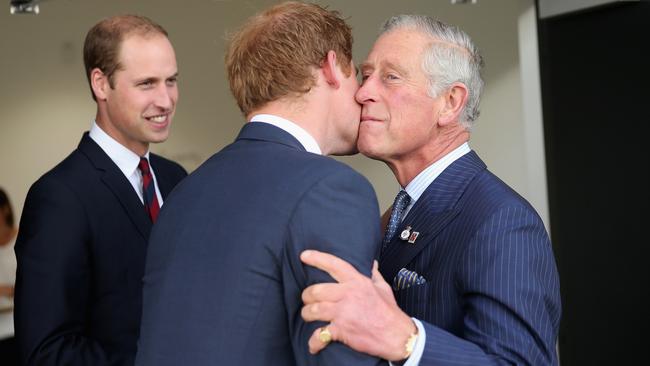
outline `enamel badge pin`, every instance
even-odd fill
[[[406,241],[411,244],[414,244],[419,235],[419,232],[413,231],[411,226],[407,226],[400,234],[400,239]]]
[[[402,240],[406,240],[410,237],[411,233],[411,226],[407,226],[401,233],[400,235],[400,239]]]

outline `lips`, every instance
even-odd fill
[[[361,122],[381,122],[382,120],[378,118],[372,116],[368,116],[365,115],[361,116]]]

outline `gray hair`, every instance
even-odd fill
[[[420,15],[397,15],[387,20],[382,26],[380,36],[397,28],[411,28],[435,38],[439,42],[432,42],[424,54],[422,64],[423,71],[428,75],[430,83],[429,94],[433,98],[449,88],[455,82],[463,83],[468,88],[468,98],[460,117],[461,124],[469,130],[479,115],[479,108],[480,98],[484,84],[480,72],[483,65],[483,61],[478,49],[467,33],[457,27],[443,23],[428,16]]]

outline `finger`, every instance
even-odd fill
[[[311,304],[303,306],[301,310],[301,315],[304,320],[308,322],[320,320],[321,321],[329,322],[334,319],[335,311],[335,303],[329,302],[318,302],[320,303]]]
[[[319,326],[312,334],[308,342],[309,350],[310,354],[316,354],[326,347],[332,342],[323,343],[320,338],[320,333],[323,328]],[[336,341],[337,339],[335,334],[337,333],[336,328],[334,324],[330,324],[326,326],[330,333],[332,341]]]
[[[347,262],[335,256],[328,253],[321,252],[314,250],[306,250],[301,253],[300,258],[305,264],[313,266],[326,272],[338,282],[342,282],[352,280],[359,276],[363,276],[351,265]]]
[[[378,267],[378,263],[375,259],[373,266],[372,275],[372,279],[373,285],[377,288],[380,295],[384,300],[391,304],[397,304],[391,287],[385,280],[379,271]]]
[[[337,283],[320,283],[307,287],[302,293],[302,301],[306,304],[314,303],[323,301],[334,302],[338,301],[344,297],[345,293],[345,286],[341,284]]]
[[[392,290],[390,285],[386,282],[384,278],[379,271],[378,267],[378,263],[375,259],[373,266],[372,273],[372,281],[375,286],[375,287],[380,288],[383,292],[390,291],[392,296]]]

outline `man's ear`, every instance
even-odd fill
[[[326,57],[322,64],[322,69],[325,79],[327,83],[336,89],[338,89],[340,85],[341,80],[339,79],[343,76],[341,70],[337,63],[337,58],[336,54],[333,50],[329,50]]]
[[[95,96],[97,100],[107,100],[107,92],[110,87],[110,84],[107,76],[98,68],[94,68],[90,74],[90,81],[91,87]]]
[[[443,94],[444,100],[444,104],[439,117],[438,123],[444,126],[457,121],[467,101],[468,95],[468,89],[463,83],[457,82],[452,84],[451,88]]]

